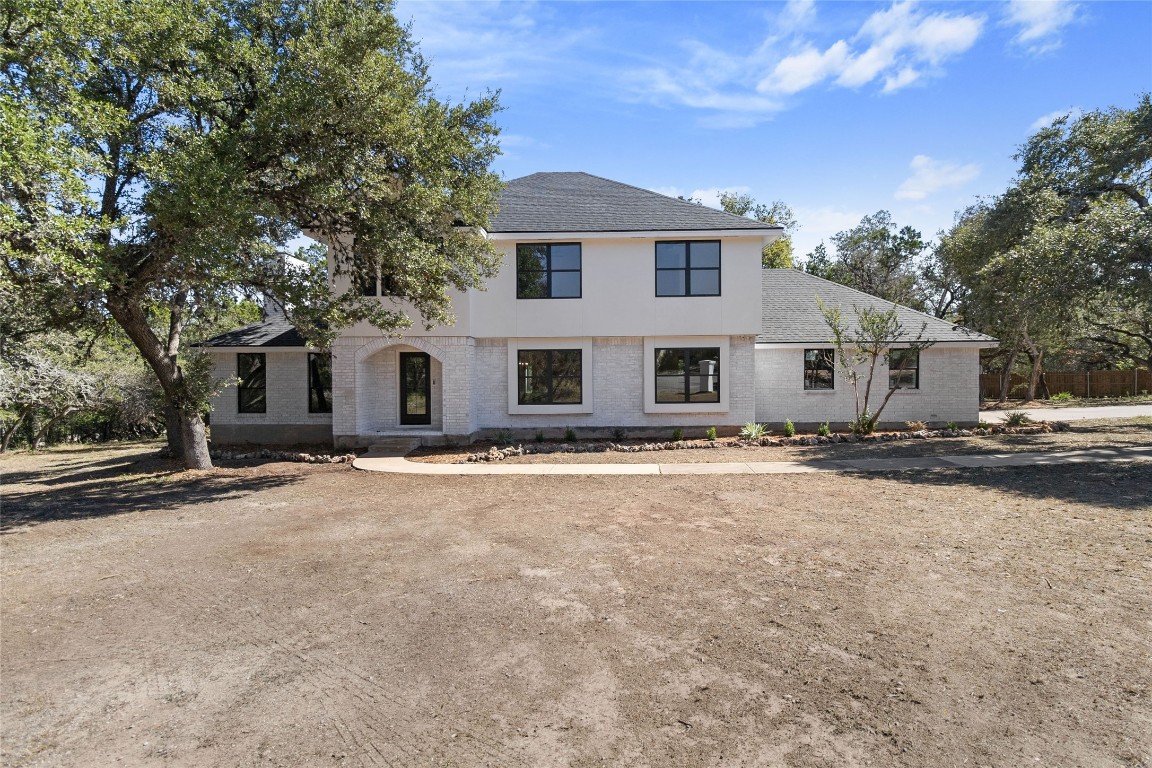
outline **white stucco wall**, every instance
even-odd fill
[[[920,352],[920,387],[915,390],[898,390],[883,411],[880,423],[901,425],[912,420],[943,424],[947,422],[974,423],[979,419],[979,350],[975,348],[951,348],[945,345],[936,345]],[[797,424],[812,424],[828,421],[834,425],[846,423],[855,417],[855,397],[851,386],[837,367],[834,390],[805,390],[803,386],[803,347],[759,347],[755,350],[756,388],[756,421],[778,425],[788,418]],[[875,410],[887,393],[888,370],[882,359],[878,364],[870,403]],[[866,375],[862,368],[861,393]]]
[[[404,303],[383,297],[378,300],[405,311],[414,319],[414,325],[404,335],[419,337],[468,336],[480,338],[694,335],[738,335],[759,333],[761,325],[761,253],[763,237],[687,238],[721,240],[721,296],[663,297],[655,296],[655,242],[678,239],[674,236],[650,237],[517,239],[498,240],[493,243],[502,256],[500,272],[487,282],[485,290],[450,291],[456,323],[453,327],[425,329],[417,315]],[[515,251],[517,242],[581,242],[581,298],[570,299],[517,299],[516,294],[516,268]],[[361,323],[347,330],[348,337],[367,337],[375,335],[371,326]]]

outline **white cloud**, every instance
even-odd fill
[[[1078,20],[1079,7],[1069,0],[1009,0],[1005,14],[1005,24],[1019,28],[1013,41],[1034,54],[1039,54],[1058,48],[1062,43],[1061,33],[1065,28]]]
[[[701,188],[695,189],[691,193],[686,193],[678,187],[673,186],[663,187],[654,187],[650,190],[671,197],[683,197],[700,201],[703,205],[717,209],[721,209],[720,198],[720,193],[739,194],[751,192],[751,187],[738,185],[733,186]]]
[[[896,199],[907,200],[921,200],[939,189],[960,186],[976,178],[981,171],[977,164],[959,164],[935,160],[925,155],[916,155],[909,164],[913,172],[899,187],[895,194]]]
[[[795,93],[829,79],[844,87],[860,87],[883,76],[885,92],[893,92],[914,83],[926,74],[936,72],[946,60],[963,53],[973,46],[983,30],[984,16],[940,13],[924,14],[911,2],[905,0],[873,14],[866,20],[850,43],[844,40],[837,41],[822,52],[806,42],[800,51],[780,60],[769,74],[760,81],[756,89],[762,93]]]
[[[1058,119],[1064,117],[1074,120],[1083,114],[1083,110],[1078,107],[1072,107],[1068,109],[1053,111],[1038,118],[1031,124],[1030,128],[1035,131],[1045,128],[1051,125]]]

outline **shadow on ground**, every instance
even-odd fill
[[[1127,463],[1093,463],[985,468],[968,468],[849,473],[853,482],[881,481],[906,483],[910,486],[943,486],[955,488],[958,498],[967,490],[978,489],[1037,499],[1046,499],[1121,510],[1141,510],[1152,513],[1152,462]],[[914,501],[915,490],[910,490],[910,501]]]
[[[28,526],[48,522],[104,517],[142,511],[186,506],[219,501],[297,482],[303,478],[298,473],[237,474],[226,470],[213,472],[186,472],[177,461],[157,457],[154,445],[135,450],[119,451],[115,455],[86,460],[84,451],[55,451],[37,456],[36,468],[3,472],[3,502],[0,511],[0,534],[12,533]],[[31,456],[20,463],[28,465]]]

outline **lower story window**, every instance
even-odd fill
[[[894,349],[889,351],[889,389],[919,389],[919,350],[901,349]]]
[[[332,387],[331,366],[331,355],[324,353],[308,353],[308,413],[332,413],[331,391]]]
[[[239,380],[237,387],[238,397],[238,413],[266,413],[266,355],[262,353],[237,353],[237,373]]]
[[[520,349],[517,354],[518,404],[525,405],[582,404],[582,349],[544,350]]]
[[[804,390],[834,390],[834,349],[828,348],[824,349],[804,349]]]
[[[655,348],[655,403],[720,403],[720,348]]]

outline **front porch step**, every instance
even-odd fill
[[[391,437],[376,440],[369,448],[369,453],[376,454],[404,455],[421,446],[422,442],[421,438],[417,437]]]

